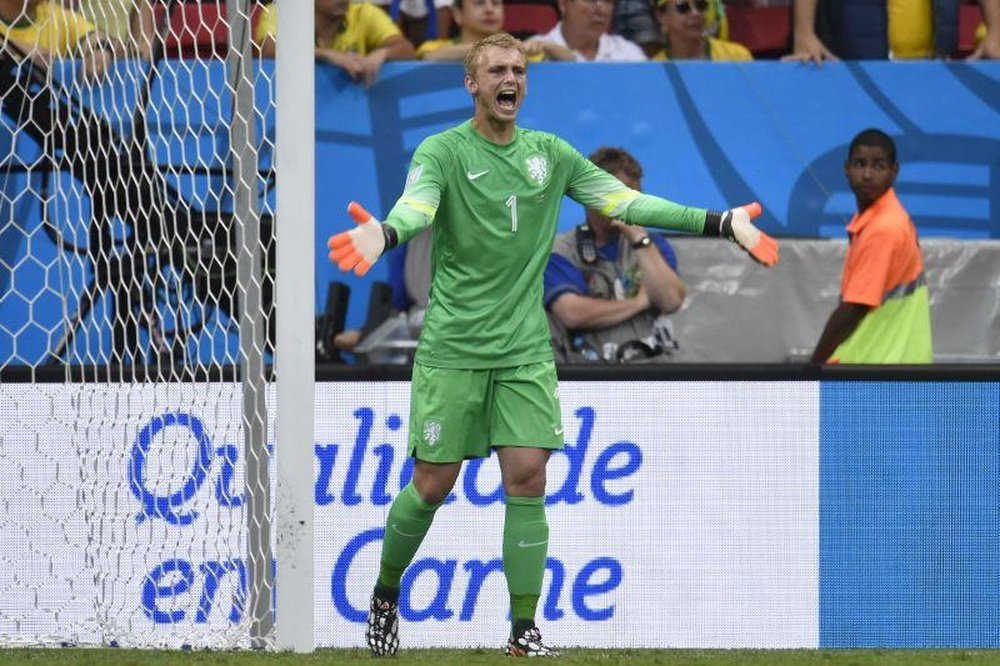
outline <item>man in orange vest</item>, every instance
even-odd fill
[[[932,362],[932,343],[928,289],[916,229],[892,188],[899,171],[895,143],[888,135],[878,129],[867,129],[858,134],[851,142],[844,173],[856,198],[858,211],[847,227],[850,239],[842,275],[840,303],[829,317],[812,357],[814,363],[864,363],[907,364]]]

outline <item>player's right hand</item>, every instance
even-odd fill
[[[377,220],[357,202],[351,202],[348,207],[348,212],[358,226],[351,230],[333,235],[328,239],[329,257],[330,261],[336,263],[341,270],[346,271],[352,270],[359,276],[364,276],[385,250],[386,242],[381,223]]]
[[[779,262],[779,247],[776,240],[757,228],[750,220],[760,216],[762,210],[761,206],[757,201],[746,205],[728,210],[723,214],[722,223],[722,235],[731,239],[743,248],[756,261],[767,267],[773,266]]]

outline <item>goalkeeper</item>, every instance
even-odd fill
[[[433,274],[430,298],[412,372],[408,454],[416,458],[412,481],[396,497],[388,513],[378,576],[371,601],[366,632],[368,645],[375,656],[394,654],[398,647],[398,599],[401,579],[460,472],[463,460],[498,454],[506,503],[502,553],[513,624],[506,651],[511,656],[553,656],[558,654],[543,643],[534,619],[541,591],[549,537],[544,504],[546,467],[551,451],[564,447],[555,368],[543,300],[543,274],[551,250],[563,196],[630,224],[680,230],[731,239],[768,267],[778,262],[777,243],[751,224],[751,206],[720,212],[688,207],[634,191],[551,134],[519,128],[514,124],[527,90],[525,51],[520,41],[503,32],[478,41],[466,56],[464,84],[474,101],[474,116],[469,122],[426,139],[415,152],[403,194],[381,225],[354,203],[348,208],[359,226],[329,238],[330,258],[342,268],[363,276],[380,255],[433,223]]]

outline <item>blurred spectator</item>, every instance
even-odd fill
[[[650,57],[662,50],[663,46],[662,36],[649,0],[616,0],[613,16],[613,28],[615,33],[640,46],[646,55]]]
[[[391,59],[407,59],[415,57],[413,45],[407,40],[385,12],[376,5],[351,3],[347,0],[315,0],[316,58],[344,69],[352,79],[370,86],[374,83],[384,62]],[[275,50],[275,39],[278,13],[276,5],[272,4],[265,8],[255,32],[255,37],[264,57],[273,57]]]
[[[156,6],[162,7],[165,13],[169,11],[170,6],[169,0],[136,0],[130,18],[130,27],[133,38],[134,48],[138,56],[145,60],[152,60],[155,52],[158,58],[162,55],[164,39],[157,21]]]
[[[548,309],[556,360],[560,362],[604,361],[609,362],[666,361],[676,347],[667,315],[679,309],[685,297],[685,288],[677,272],[676,255],[666,239],[641,227],[630,226],[608,218],[592,210],[587,210],[585,222],[573,230],[557,236],[544,276],[545,302]],[[592,162],[615,176],[629,187],[641,191],[642,168],[632,155],[623,149],[604,147],[589,156]]]
[[[613,22],[613,32],[641,46],[646,55],[652,58],[664,49],[663,35],[654,8],[655,0],[616,0]],[[728,40],[728,24],[721,0],[710,0],[705,11],[705,36]]]
[[[47,68],[52,58],[77,57],[81,62],[81,72],[84,78],[91,81],[103,78],[114,57],[123,53],[121,45],[100,31],[81,14],[46,0],[0,0],[0,46],[9,43],[28,56],[38,65]]]
[[[892,188],[899,171],[894,141],[877,128],[861,131],[851,142],[844,173],[857,201],[857,211],[847,228],[849,241],[841,283],[840,303],[829,317],[812,357],[814,363],[866,363],[903,364],[932,362],[932,343],[929,296],[916,229]]]
[[[135,0],[79,0],[78,11],[102,33],[124,42],[130,41],[131,31],[131,18],[134,12]]]
[[[706,13],[710,6],[709,0],[657,0],[656,13],[664,37],[665,47],[652,58],[656,60],[705,59],[716,61],[745,61],[752,60],[753,56],[747,48],[738,43],[707,36],[706,27]]]
[[[417,57],[431,61],[462,61],[474,43],[487,36],[500,32],[503,28],[504,16],[504,8],[501,0],[455,0],[452,10],[452,15],[460,30],[459,35],[453,39],[439,39],[426,42],[417,49]],[[525,43],[530,61],[549,60],[572,61],[576,59],[574,54],[569,48],[552,42],[541,40],[533,40]]]
[[[831,0],[823,4],[821,14],[817,16],[818,0],[794,0],[794,51],[783,60],[821,63],[825,60],[848,59],[894,59],[949,58],[956,49],[958,42],[958,4],[956,0],[888,0],[884,2],[866,2],[862,0]],[[970,58],[1000,58],[1000,0],[980,0],[986,24],[986,37]]]
[[[198,0],[94,0],[95,8],[91,10],[97,15],[98,10],[108,14],[121,15],[127,5],[131,5],[128,23],[131,49],[141,58],[148,60],[167,58],[206,58],[225,57],[229,42],[229,33],[226,2],[202,2]],[[260,16],[263,1],[251,0],[248,4],[251,14],[251,20]]]
[[[563,19],[548,33],[528,40],[527,45],[534,41],[548,41],[570,48],[576,55],[576,61],[627,62],[635,62],[648,60],[641,48],[634,43],[618,35],[609,34],[614,6],[614,0],[559,0],[559,8]]]
[[[395,3],[395,20],[403,35],[415,46],[421,44],[426,40],[431,28],[431,11],[433,7],[435,35],[440,36],[450,34],[451,24],[451,16],[446,12],[451,0],[399,0],[398,4],[389,0],[358,0],[362,2],[370,2],[378,6],[388,15],[393,15],[393,7]]]

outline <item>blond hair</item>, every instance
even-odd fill
[[[517,50],[524,58],[527,64],[527,57],[524,46],[520,40],[505,32],[500,32],[486,37],[475,43],[465,57],[464,62],[464,68],[467,76],[474,76],[480,55],[484,50],[490,47],[494,47]]]

